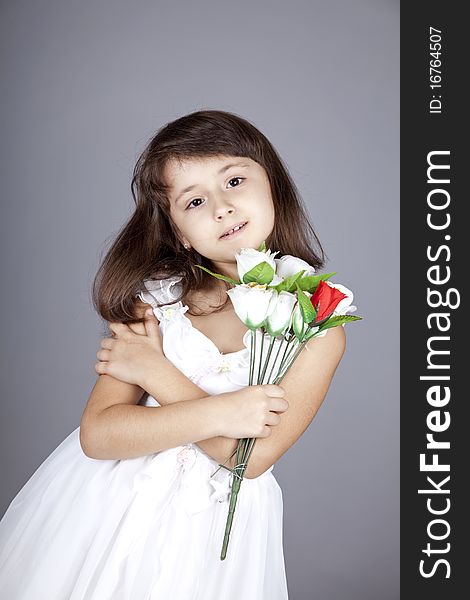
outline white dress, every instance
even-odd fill
[[[238,497],[226,558],[221,562],[220,557],[228,508],[231,474],[223,468],[210,478],[219,465],[195,444],[188,444],[149,455],[126,460],[98,460],[87,457],[81,450],[78,427],[49,455],[14,498],[0,522],[0,598],[7,600],[236,600],[286,600],[288,596],[282,540],[283,501],[281,489],[270,469],[255,479],[244,479]],[[174,302],[180,278],[173,277],[162,282],[145,280],[145,289],[137,295],[153,307],[162,331],[164,353],[184,374],[209,394],[239,390],[248,383],[249,349],[222,355],[213,342],[193,326],[185,314],[187,306]],[[139,403],[146,406],[160,406],[154,398],[146,394]],[[166,304],[157,308],[157,302]]]

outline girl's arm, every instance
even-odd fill
[[[145,391],[158,400],[160,404],[167,405],[183,401],[195,400],[207,397],[207,393],[196,385],[169,361],[165,358],[154,373],[145,384]],[[197,441],[197,445],[207,454],[219,463],[223,463],[235,450],[239,439],[225,437],[217,435],[214,437],[208,435],[208,439],[202,439]],[[233,457],[224,464],[229,467],[235,466],[235,457]]]
[[[184,403],[176,402],[160,407],[148,407],[136,405],[142,395],[143,390],[138,386],[120,381],[108,375],[100,375],[92,391],[80,423],[80,443],[85,454],[91,458],[102,459],[117,459],[132,458],[157,452],[173,447],[219,435],[222,430],[222,398],[202,396],[190,399]]]
[[[92,391],[80,423],[80,441],[84,453],[91,458],[104,459],[133,458],[188,443],[195,443],[217,462],[223,462],[235,450],[238,438],[222,437],[225,395],[211,396],[194,384],[165,357],[155,367],[155,377],[145,391],[158,399],[161,407],[149,407],[137,405],[144,391],[140,386],[124,382],[105,374],[100,375]],[[227,467],[235,464],[227,462]]]

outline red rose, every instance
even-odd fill
[[[344,293],[321,280],[318,286],[310,299],[313,306],[317,310],[317,315],[312,325],[316,325],[320,322],[328,318],[333,312],[342,299],[347,297]]]

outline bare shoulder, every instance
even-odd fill
[[[326,335],[319,337],[313,337],[306,345],[304,349],[291,368],[283,381],[283,386],[287,384],[287,380],[292,381],[299,377],[303,380],[315,379],[317,383],[321,381],[328,385],[336,369],[340,362],[345,351],[346,343],[346,335],[343,326],[338,326],[327,330]]]
[[[322,354],[326,352],[333,357],[338,356],[340,359],[344,352],[346,344],[346,339],[345,328],[342,326],[337,326],[327,330],[326,335],[312,339],[307,345],[308,349],[317,348],[321,349]]]

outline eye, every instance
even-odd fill
[[[240,180],[242,181],[246,178],[240,177],[235,177],[231,179],[230,178],[229,184],[232,181],[236,180]],[[239,184],[236,186],[235,186],[236,188]]]
[[[195,198],[188,203],[187,208],[187,209],[196,208],[199,206],[201,204],[193,205],[194,202],[203,202],[203,199],[201,198]]]

